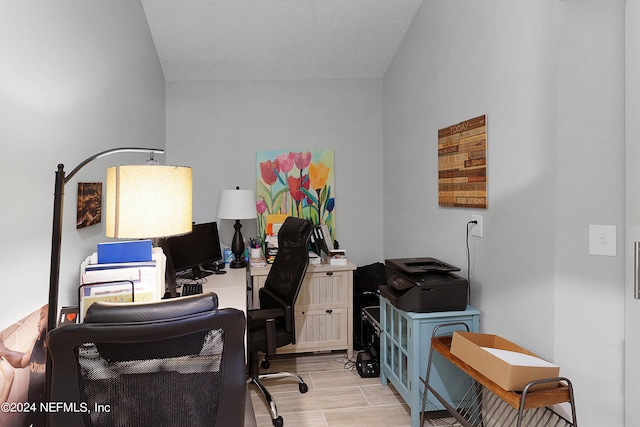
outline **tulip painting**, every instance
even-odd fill
[[[314,224],[327,224],[334,240],[335,236],[334,151],[330,149],[318,150],[283,150],[257,151],[257,183],[256,204],[258,216],[259,233],[264,236],[267,217],[271,214],[286,214],[310,220]]]

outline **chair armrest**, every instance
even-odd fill
[[[260,320],[274,319],[277,317],[282,317],[285,313],[284,309],[278,308],[270,308],[268,309],[252,309],[247,311],[247,317],[249,321]]]
[[[290,306],[290,304],[268,289],[264,288],[259,289],[260,306],[274,307],[280,307],[284,309]]]
[[[249,324],[261,322],[264,326],[264,329],[266,337],[267,355],[275,354],[276,350],[276,331],[275,318],[282,317],[285,315],[285,311],[280,308],[269,308],[267,309],[255,309],[246,311]]]
[[[284,311],[285,322],[286,328],[288,332],[292,332],[289,326],[293,323],[293,319],[294,311],[293,304],[289,304],[277,295],[265,288],[261,288],[259,292],[260,300],[260,305],[268,307],[281,307]]]

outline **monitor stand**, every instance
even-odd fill
[[[186,271],[180,274],[179,276],[181,279],[194,280],[200,279],[208,276],[214,273],[203,269],[202,269],[198,266],[196,266],[191,268],[191,271]]]
[[[205,269],[209,274],[213,274],[217,275],[226,274],[226,271],[220,268],[220,266],[216,263],[213,263],[209,264],[203,264],[203,269]],[[222,268],[224,268],[224,264],[222,264]]]

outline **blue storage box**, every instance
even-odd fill
[[[148,239],[146,240],[119,241],[100,243],[97,246],[97,255],[99,264],[110,263],[152,261],[152,241]]]

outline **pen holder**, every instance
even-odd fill
[[[262,249],[260,248],[251,248],[249,249],[250,253],[250,258],[256,259],[257,258],[261,258],[262,256]]]

